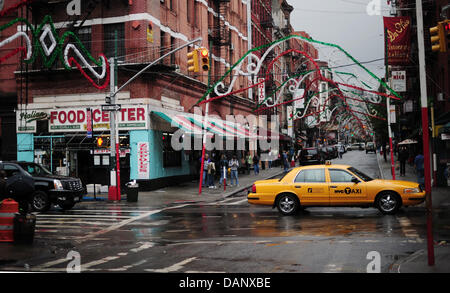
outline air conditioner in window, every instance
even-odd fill
[[[441,92],[437,94],[437,101],[441,101],[440,102],[444,101],[444,94]]]

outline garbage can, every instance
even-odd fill
[[[13,231],[14,239],[14,243],[19,244],[32,244],[34,239],[36,219],[36,214],[26,214],[16,213],[14,219],[14,226]]]
[[[138,192],[139,184],[134,181],[130,182],[129,181],[126,185],[127,189],[127,202],[137,202],[138,200]]]

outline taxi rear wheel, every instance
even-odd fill
[[[384,192],[378,196],[377,199],[376,206],[379,210],[381,212],[384,214],[389,214],[391,215],[396,213],[400,207],[401,205],[401,200],[398,195],[392,192]]]
[[[300,205],[296,196],[292,194],[281,194],[278,199],[277,203],[277,207],[280,213],[284,215],[291,215],[296,214],[299,209]]]

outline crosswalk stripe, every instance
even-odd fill
[[[61,215],[48,214],[44,215],[39,215],[37,216],[38,220],[40,218],[113,218],[128,219],[133,218],[130,216],[126,216],[106,215],[85,215],[75,214],[71,215],[63,214]]]

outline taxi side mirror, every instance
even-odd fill
[[[356,183],[356,184],[360,182],[356,177],[352,177],[351,182]]]

